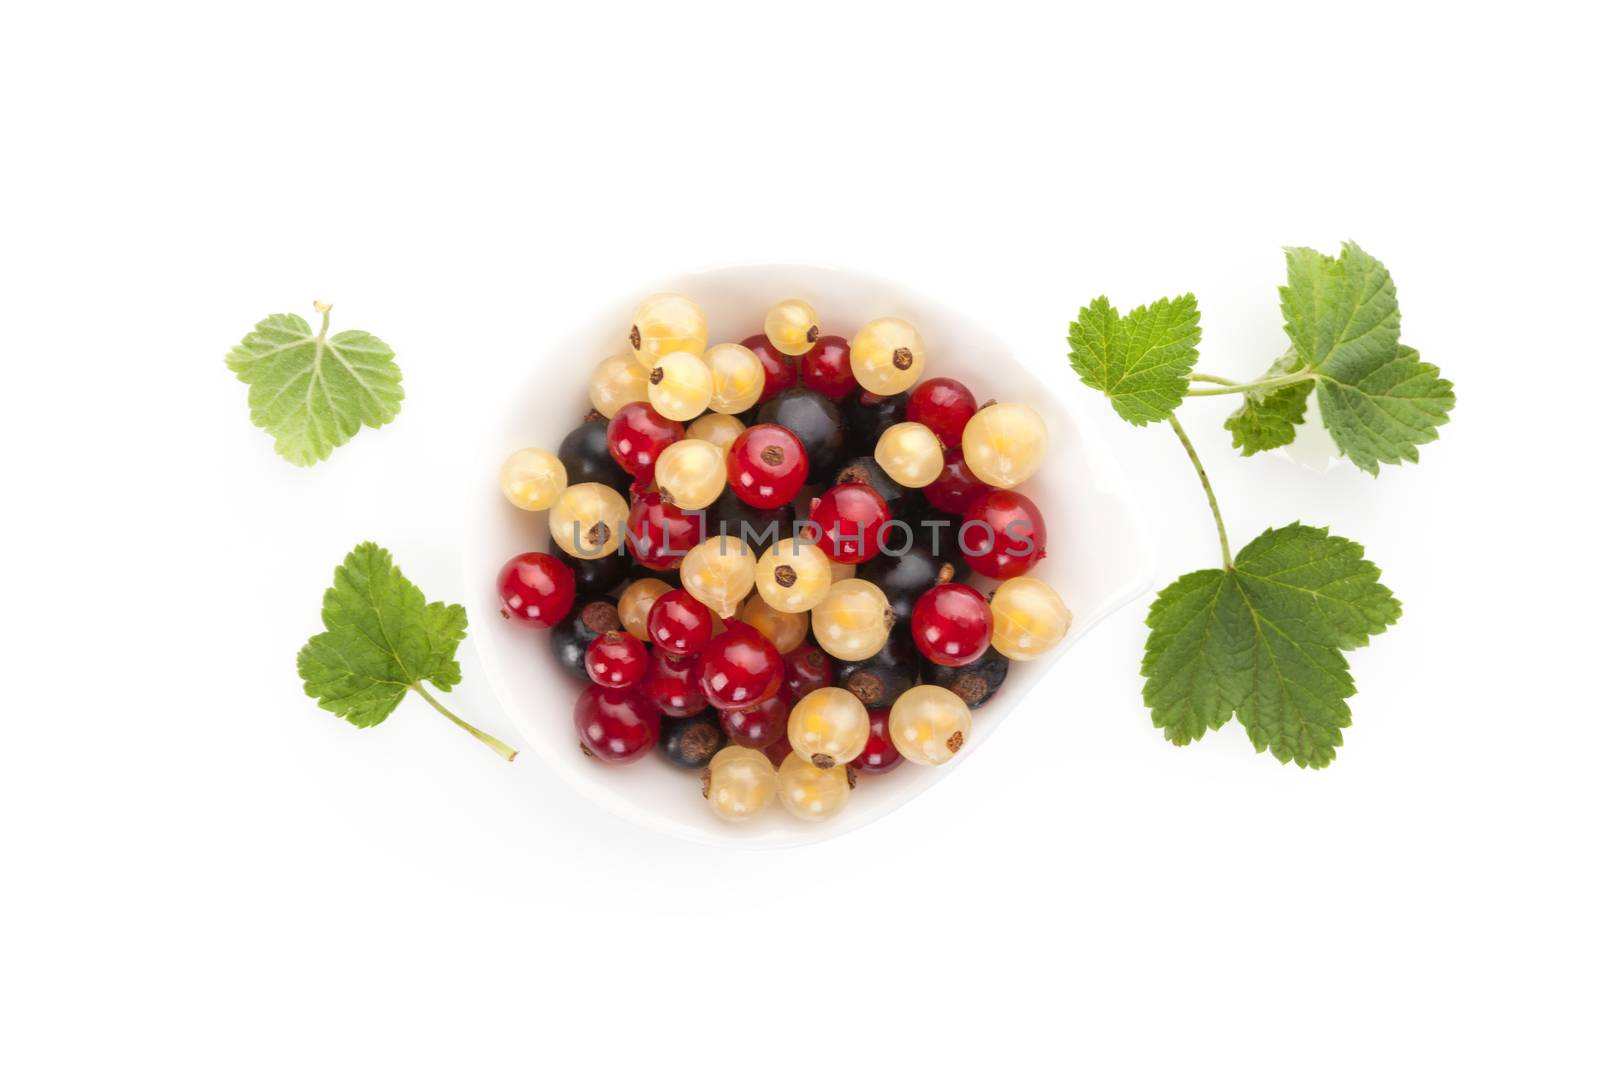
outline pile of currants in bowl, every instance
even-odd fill
[[[621,331],[624,350],[600,362],[589,382],[590,413],[553,452],[527,447],[506,458],[500,473],[501,490],[516,508],[548,514],[551,549],[521,553],[503,565],[498,578],[503,616],[517,625],[549,631],[555,660],[583,685],[572,708],[577,742],[595,761],[625,765],[658,750],[665,760],[700,773],[700,788],[714,814],[731,821],[751,820],[776,801],[801,820],[823,820],[842,811],[860,775],[889,774],[905,761],[934,766],[954,758],[972,728],[972,714],[1004,685],[1010,661],[1036,658],[1064,639],[1072,616],[1056,591],[1027,574],[1046,553],[1047,527],[1038,507],[1016,488],[1040,468],[1048,445],[1044,420],[1023,403],[980,403],[966,386],[949,378],[925,378],[924,342],[911,323],[888,317],[865,324],[851,339],[823,334],[811,305],[786,299],[767,311],[763,334],[708,347],[708,321],[692,299],[663,293],[647,299]]]

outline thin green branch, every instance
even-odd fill
[[[492,749],[505,760],[510,761],[515,759],[517,751],[494,737],[464,721],[449,711],[418,682],[410,686],[417,692],[438,712]]]
[[[1220,543],[1224,569],[1233,570],[1233,559],[1226,532],[1218,503],[1207,474],[1192,443],[1179,422],[1174,412],[1168,419],[1184,448],[1198,476],[1206,495],[1215,522]]]

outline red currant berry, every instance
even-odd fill
[[[966,465],[959,447],[945,452],[945,466],[938,479],[923,489],[924,496],[933,507],[945,514],[963,515],[969,506],[992,488],[978,479]]]
[[[963,428],[978,409],[977,401],[969,389],[954,379],[941,377],[926,380],[917,386],[908,397],[907,420],[926,425],[939,439],[946,449],[961,448]]]
[[[655,744],[659,735],[661,714],[636,691],[607,689],[596,684],[582,690],[575,706],[574,719],[582,751],[587,755],[609,763],[619,764],[632,762],[644,756]]]
[[[835,676],[833,661],[814,644],[803,643],[785,656],[785,692],[791,705],[802,697],[817,689],[833,685]]]
[[[781,735],[770,745],[763,750],[775,768],[781,766],[784,760],[792,751],[792,747],[785,733]]]
[[[765,636],[748,624],[735,622],[709,642],[699,659],[699,683],[701,691],[711,704],[721,710],[735,710],[750,707],[775,695],[783,680],[783,661],[776,649]]]
[[[676,657],[697,655],[705,649],[713,634],[714,616],[707,606],[682,589],[674,589],[660,595],[653,603],[647,615],[646,630],[649,638],[662,653]]]
[[[965,559],[976,573],[996,580],[1004,580],[1023,575],[1045,556],[1047,536],[1045,522],[1038,508],[1025,496],[1014,491],[996,490],[983,495],[968,508],[958,533],[958,544]]]
[[[616,463],[640,482],[649,483],[657,459],[664,448],[684,438],[684,431],[681,425],[658,414],[649,403],[640,401],[627,404],[618,410],[607,427],[608,450]]]
[[[901,763],[903,758],[893,744],[888,731],[889,708],[868,709],[870,728],[869,738],[862,753],[849,764],[859,771],[869,774],[879,774],[888,772]]]
[[[514,557],[503,566],[497,577],[502,616],[533,628],[545,629],[561,621],[571,609],[575,598],[576,584],[571,569],[551,554],[536,552],[526,552]]]
[[[786,389],[794,387],[798,374],[795,362],[776,350],[764,334],[757,334],[745,339],[741,344],[755,353],[761,363],[765,376],[765,384],[757,403],[762,404]]]
[[[746,430],[736,438],[728,454],[728,486],[739,500],[753,507],[768,510],[789,504],[805,483],[809,468],[806,450],[797,436],[783,427],[770,424],[759,424]]]
[[[584,659],[587,673],[594,684],[610,689],[632,688],[644,679],[649,665],[649,655],[643,643],[625,632],[609,631],[593,640],[586,651]]]
[[[919,598],[912,614],[911,629],[917,647],[924,657],[937,665],[952,667],[968,664],[982,656],[989,646],[992,629],[991,610],[984,596],[971,586],[953,582],[935,586]]]
[[[653,706],[666,715],[676,718],[688,717],[703,711],[708,703],[698,686],[698,659],[693,657],[675,658],[668,655],[659,648],[654,648],[651,653],[650,664],[644,681],[637,691]]]
[[[841,401],[855,391],[857,384],[850,362],[850,346],[844,338],[836,336],[823,336],[818,339],[812,349],[803,356],[800,369],[800,384],[835,401]]]
[[[832,487],[812,504],[811,520],[820,529],[815,531],[818,545],[832,561],[847,564],[862,563],[878,555],[882,547],[880,540],[885,526],[893,517],[883,497],[865,484],[848,483]]]
[[[646,492],[637,496],[632,504],[627,526],[626,548],[641,565],[654,570],[672,570],[677,568],[688,551],[704,540],[705,528],[703,512],[686,512],[674,505],[665,503],[658,492]]]
[[[786,733],[790,707],[781,693],[747,708],[720,710],[719,717],[723,730],[731,741],[742,746],[752,748],[765,748]]]

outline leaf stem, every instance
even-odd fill
[[[320,313],[322,317],[320,330],[316,340],[320,341],[324,339],[329,328],[330,315],[333,305],[324,303],[320,301],[313,301],[313,306],[316,311]]]
[[[1267,391],[1317,378],[1318,373],[1308,368],[1285,375],[1261,378],[1250,382],[1229,384],[1218,388],[1202,389],[1190,388],[1185,395],[1192,396],[1208,396],[1234,394],[1259,390]],[[1222,382],[1226,380],[1207,375],[1190,374],[1191,381]]]
[[[1232,386],[1242,384],[1234,380],[1218,376],[1193,372],[1187,375],[1190,381],[1210,383],[1228,386]]]
[[[447,709],[418,682],[409,686],[424,698],[435,710],[485,744],[508,762],[515,759],[517,751],[486,732],[480,730],[456,716]]]
[[[1218,503],[1207,474],[1192,443],[1179,422],[1174,413],[1168,419],[1184,448],[1198,476],[1206,495],[1215,522],[1220,543],[1224,569],[1232,571],[1233,567],[1233,559],[1226,532]]]

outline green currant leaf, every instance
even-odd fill
[[[394,420],[404,396],[400,372],[389,345],[365,331],[350,330],[327,337],[328,313],[319,305],[323,318],[321,330],[314,335],[305,319],[293,314],[276,314],[263,319],[227,356],[227,366],[248,386],[252,422],[274,435],[277,452],[294,464],[306,467],[329,456],[334,448],[348,441],[363,425],[376,428]]]
[[[1264,532],[1240,552],[1232,569],[1206,569],[1183,576],[1160,592],[1146,619],[1150,630],[1142,667],[1145,703],[1170,742],[1184,746],[1237,716],[1258,752],[1270,750],[1281,762],[1320,768],[1332,762],[1350,717],[1347,699],[1356,692],[1344,653],[1360,646],[1398,620],[1402,609],[1359,544],[1298,523]]]
[[[404,577],[386,550],[369,542],[358,545],[335,571],[333,585],[324,593],[322,615],[325,631],[311,638],[299,653],[297,664],[306,694],[316,699],[320,706],[361,728],[382,723],[410,689],[425,680],[446,692],[462,678],[455,652],[466,632],[467,620],[463,606],[426,601],[420,589]]]
[[[1225,421],[1225,427],[1232,432],[1234,446],[1247,456],[1287,444],[1294,440],[1298,426],[1304,422],[1307,400],[1317,383],[1308,379],[1270,390],[1252,390],[1244,394],[1244,403]],[[1293,373],[1302,369],[1298,355],[1292,352],[1273,363],[1265,377],[1276,377]]]
[[[1316,390],[1324,422],[1337,446],[1361,469],[1376,475],[1381,464],[1418,460],[1417,445],[1436,439],[1455,402],[1452,384],[1441,378],[1438,367],[1420,360],[1417,351],[1399,344],[1400,316],[1394,285],[1386,267],[1349,241],[1336,259],[1306,248],[1287,249],[1288,284],[1279,289],[1286,329],[1302,365],[1317,374]]]
[[[1103,295],[1081,310],[1069,330],[1070,362],[1084,383],[1107,394],[1119,416],[1137,426],[1166,419],[1182,402],[1188,387],[1188,375],[1197,358],[1197,347],[1201,334],[1197,302],[1192,293],[1173,299],[1165,298],[1121,316]]]

